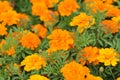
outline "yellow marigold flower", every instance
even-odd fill
[[[116,17],[113,17],[112,20],[115,21],[120,22],[120,16]]]
[[[90,74],[89,75],[88,74],[84,80],[104,80],[102,78],[98,76],[94,76]]]
[[[9,48],[6,52],[7,55],[11,55],[15,54],[16,51],[15,51],[14,47],[10,47],[12,48]]]
[[[21,66],[24,66],[24,69],[25,71],[38,70],[41,69],[42,66],[46,66],[46,62],[45,62],[45,59],[40,56],[38,54],[35,53],[35,54],[29,55],[29,56],[25,57],[25,59],[21,62]],[[25,66],[24,66],[25,65]]]
[[[86,13],[82,13],[84,12],[80,13],[77,17],[76,15],[72,20],[72,22],[70,22],[70,25],[73,26],[78,26],[77,30],[79,30],[77,31],[81,33],[85,30],[84,29],[91,27],[95,22],[95,19],[91,16],[86,15]]]
[[[111,20],[105,20],[100,23],[103,28],[104,28],[105,32],[106,33],[110,33],[108,32],[113,33],[119,32],[118,31],[120,26],[119,25],[117,21]]]
[[[88,68],[83,66],[80,64],[74,61],[73,61],[69,63],[64,65],[62,69],[61,70],[62,73],[65,79],[66,80],[85,80],[86,77],[84,77],[90,73],[90,72]]]
[[[120,80],[120,77],[119,77],[115,80]]]
[[[62,0],[58,6],[58,11],[59,11],[61,16],[67,16],[71,15],[72,12],[76,12],[79,7],[80,9],[80,7],[76,1],[77,0],[64,0],[63,2]]]
[[[31,32],[28,32],[28,33],[24,35],[21,39],[21,43],[23,47],[28,48],[34,50],[36,48],[37,48],[41,41],[40,41],[39,37],[35,34]]]
[[[7,34],[7,28],[4,26],[6,25],[0,24],[0,35],[2,36]]]
[[[120,60],[116,57],[117,55],[117,54],[114,50],[113,48],[107,48],[103,49],[103,48],[99,50],[99,54],[98,58],[99,62],[105,63],[103,64],[106,66],[110,66],[108,65],[116,66],[117,65],[117,61],[118,61]]]
[[[89,47],[85,47],[81,52],[82,52],[82,58],[87,60],[88,63],[92,63],[92,61],[95,65],[96,64],[98,63],[97,56],[99,56],[99,49],[97,47],[87,46]]]
[[[49,52],[53,52],[59,50],[67,50],[72,47],[73,47],[74,41],[72,37],[70,36],[70,32],[66,31],[68,30],[55,29],[52,33],[52,34],[47,37],[47,38],[52,40],[49,41],[50,47],[47,51],[49,54]]]
[[[37,24],[33,26],[32,25],[32,29],[33,31],[37,30],[39,38],[40,37],[41,38],[45,38],[45,37],[47,33],[47,28],[41,25],[41,24]]]
[[[38,74],[34,74],[33,76],[32,74],[28,80],[50,80],[46,77],[42,76]]]

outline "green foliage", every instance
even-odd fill
[[[83,34],[79,34],[77,31],[76,33],[75,46],[76,48],[81,49],[84,47],[85,47],[91,44],[92,45],[94,45],[95,37],[95,35],[91,33],[90,35],[86,30]]]

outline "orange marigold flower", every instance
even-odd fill
[[[40,15],[40,20],[44,21],[45,22],[53,22],[51,23],[56,22],[55,20],[57,19],[55,19],[57,16],[56,12],[55,12],[51,10],[48,11],[44,12],[44,14]]]
[[[46,66],[46,62],[45,62],[45,59],[40,56],[38,54],[35,53],[35,54],[29,55],[29,56],[25,57],[25,59],[21,62],[21,66],[24,66],[24,69],[25,71],[38,70],[41,69],[42,66]],[[25,65],[25,66],[24,66]]]
[[[111,32],[109,33],[114,33],[118,32],[119,28],[118,22],[111,20],[105,20],[101,22],[101,26],[104,28],[105,32],[106,33]]]
[[[120,13],[120,9],[118,7],[114,6],[113,6],[109,8],[107,14],[106,12],[106,16],[110,17],[114,17],[112,16],[117,17],[118,17]]]
[[[57,2],[58,4],[58,0],[45,0],[45,2],[48,7],[49,8],[53,7]]]
[[[53,16],[57,16],[56,13],[56,12],[49,10],[48,9],[47,4],[46,6],[45,2],[39,2],[41,3],[37,3],[33,4],[32,9],[32,14],[38,16],[40,16],[40,20],[44,21],[46,21],[44,22],[49,21],[54,19]]]
[[[32,26],[32,30],[35,31],[37,31],[39,37],[41,38],[45,38],[47,33],[47,28],[39,24],[35,24],[37,25]]]
[[[7,34],[7,28],[4,26],[6,25],[0,24],[0,35],[2,36]]]
[[[62,0],[58,6],[58,11],[59,11],[61,16],[67,16],[71,15],[72,12],[76,12],[77,9],[80,8],[80,7],[76,1],[77,0],[64,0],[63,2]]]
[[[77,30],[79,30],[77,31],[81,33],[85,30],[84,29],[91,27],[95,22],[95,19],[91,16],[86,15],[86,13],[80,13],[79,15],[74,17],[72,20],[72,22],[70,22],[70,25],[73,26],[78,26]]]
[[[39,3],[37,3],[33,4],[32,9],[32,14],[38,16],[40,16],[49,11],[45,3],[43,2]]]
[[[21,43],[23,47],[28,48],[34,50],[36,48],[37,48],[41,41],[40,41],[39,37],[35,34],[31,32],[28,32],[28,33],[24,35],[21,39]]]
[[[1,14],[0,16],[0,20],[2,20],[3,24],[6,24],[10,26],[10,25],[17,24],[18,20],[19,22],[18,13],[16,11],[10,10],[9,11]]]
[[[117,54],[114,50],[113,48],[107,48],[103,49],[103,48],[99,50],[99,54],[98,58],[99,62],[105,63],[103,64],[106,66],[110,66],[108,65],[116,66],[117,65],[117,61],[118,61],[120,60],[116,57],[117,55]]]
[[[90,72],[88,68],[83,66],[80,64],[74,61],[71,62],[67,64],[65,64],[61,70],[62,73],[65,79],[66,80],[85,80],[86,77],[85,76],[89,74],[90,74]]]
[[[38,74],[34,74],[33,76],[32,74],[28,80],[50,80],[46,77],[42,76]]]
[[[11,7],[9,2],[7,1],[0,1],[0,15],[2,13],[9,12],[7,11],[12,10],[12,7]]]
[[[16,51],[15,51],[14,47],[10,47],[12,48],[9,48],[6,52],[7,55],[11,55],[15,54]]]
[[[86,8],[91,11],[92,11],[93,14],[97,12],[98,9],[100,11],[103,12],[107,10],[107,5],[108,7],[107,3],[106,6],[102,1],[98,0],[90,0],[92,1],[88,1],[87,5],[86,3]]]
[[[92,63],[92,61],[95,65],[96,64],[98,63],[97,56],[99,56],[99,49],[97,47],[87,46],[89,47],[85,47],[81,52],[82,52],[82,58],[87,60],[88,63]]]
[[[52,40],[49,41],[50,47],[47,51],[49,54],[49,52],[53,52],[59,50],[67,50],[72,47],[73,47],[74,41],[72,37],[70,36],[70,32],[66,31],[68,30],[55,29],[52,33],[52,34],[47,37],[47,38]]]
[[[29,18],[26,14],[20,13],[19,12],[18,17],[20,21],[16,24],[19,26],[26,26],[27,22],[28,20],[29,22]]]

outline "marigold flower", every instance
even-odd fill
[[[106,16],[111,17],[118,17],[120,13],[120,9],[117,7],[113,6],[109,8],[107,14],[106,12]]]
[[[76,12],[79,7],[80,9],[80,7],[76,1],[77,0],[63,0],[65,1],[61,1],[58,6],[58,11],[59,11],[61,16],[67,16],[71,15],[72,12]]]
[[[44,2],[47,7],[49,8],[53,7],[57,2],[58,4],[58,0],[31,0],[29,1],[33,4]]]
[[[0,16],[0,20],[1,20],[3,24],[8,24],[10,26],[14,24],[18,24],[16,23],[19,22],[18,13],[17,12],[13,10],[9,10],[9,11],[1,14]]]
[[[82,52],[82,57],[80,58],[86,59],[88,63],[92,63],[92,61],[95,65],[96,64],[98,63],[97,56],[99,56],[99,49],[97,47],[87,46],[89,47],[85,47],[81,52]]]
[[[6,25],[0,24],[0,35],[2,36],[7,34],[7,28],[4,26]]]
[[[2,13],[9,12],[7,11],[12,10],[12,7],[11,7],[9,2],[7,1],[0,1],[0,15]]]
[[[95,76],[90,74],[88,75],[87,75],[86,79],[83,80],[103,80],[101,77],[97,76]]]
[[[47,28],[39,24],[35,24],[37,25],[32,26],[32,30],[34,31],[37,30],[38,34],[39,37],[44,38],[45,38],[45,37],[47,33]]]
[[[29,55],[29,56],[25,57],[25,59],[21,62],[21,66],[24,66],[24,69],[25,71],[38,70],[41,69],[42,66],[46,66],[46,62],[45,62],[45,59],[40,56],[38,54],[35,53],[35,54]],[[25,65],[25,66],[24,66]]]
[[[6,54],[10,56],[11,55],[15,54],[16,51],[15,51],[14,47],[10,47],[6,52]]]
[[[41,41],[40,41],[39,37],[35,34],[31,32],[26,33],[28,34],[22,36],[21,41],[20,41],[23,47],[34,50],[36,48],[37,48]]]
[[[49,11],[48,10],[48,9],[45,3],[43,2],[39,3],[37,3],[33,4],[32,9],[32,14],[38,16],[40,16]]]
[[[58,4],[58,0],[45,0],[45,2],[48,7],[49,8],[53,7],[57,2]]]
[[[52,34],[47,37],[47,38],[52,40],[49,41],[50,47],[47,51],[48,53],[53,52],[59,50],[67,50],[73,46],[74,42],[73,38],[70,36],[70,32],[66,31],[68,30],[55,29],[52,33]]]
[[[18,16],[19,20],[20,20],[17,24],[17,26],[24,26],[22,25],[26,26],[27,22],[28,20],[29,22],[29,17],[25,14],[19,13]]]
[[[72,20],[72,22],[70,22],[70,25],[73,26],[78,26],[78,30],[77,28],[78,32],[82,33],[84,30],[85,29],[90,27],[95,23],[95,19],[91,16],[86,15],[86,13],[82,13],[84,12],[80,13],[77,17],[76,15]]]
[[[33,76],[32,74],[28,80],[50,80],[46,77],[42,76],[38,74],[34,74]]]
[[[67,64],[65,64],[61,70],[62,73],[65,79],[66,80],[85,80],[86,77],[84,76],[87,76],[90,72],[88,68],[83,66],[80,64],[74,61],[71,62]]]
[[[104,12],[104,11],[108,10],[108,8],[109,4],[105,4],[100,0],[89,0],[91,1],[87,1],[84,3],[89,2],[86,4],[86,8],[91,11],[92,11],[93,14],[97,12],[99,9],[100,12]]]
[[[117,61],[118,61],[120,60],[116,57],[117,55],[117,54],[114,50],[113,48],[107,48],[103,49],[103,48],[99,50],[99,54],[98,58],[99,62],[105,63],[103,64],[106,66],[110,66],[108,65],[116,66],[117,65]]]
[[[101,22],[101,26],[104,28],[105,32],[106,33],[111,32],[109,33],[114,33],[118,32],[120,25],[119,27],[118,22],[111,20],[105,20]]]
[[[44,22],[53,20],[54,19],[53,16],[57,16],[56,13],[56,12],[49,10],[46,4],[44,3],[46,2],[39,2],[41,3],[37,3],[33,4],[32,9],[32,14],[38,16],[40,16],[40,20],[44,21]]]

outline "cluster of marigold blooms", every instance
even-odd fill
[[[71,32],[67,30],[64,30],[56,28],[53,30],[51,34],[47,35],[47,25],[51,25],[55,23],[59,19],[56,19],[60,16],[64,17],[65,16],[70,16],[71,14],[80,10],[80,6],[77,2],[76,0],[63,0],[59,2],[58,0],[29,0],[32,4],[32,14],[36,16],[39,16],[40,20],[45,24],[41,24],[31,25],[30,30],[26,30],[19,32],[13,32],[13,37],[20,37],[16,39],[18,40],[18,46],[20,45],[28,49],[35,50],[46,36],[48,40],[49,38],[49,43],[50,47],[45,51],[50,55],[51,52],[54,52],[60,50],[68,50],[72,48],[74,48],[74,38],[71,36],[74,36],[74,32]],[[66,80],[103,80],[99,76],[95,76],[91,74],[89,68],[84,65],[85,64],[94,63],[94,65],[101,63],[102,63],[106,66],[113,65],[111,66],[116,66],[118,61],[119,61],[118,53],[112,48],[100,48],[89,46],[82,49],[78,54],[80,55],[79,59],[79,63],[75,61],[70,62],[65,64],[61,69],[60,71],[63,75],[65,79]],[[111,19],[107,20],[106,19],[100,22],[100,26],[104,28],[106,34],[110,32],[111,33],[117,33],[120,27],[120,22],[119,24],[120,18],[120,9],[116,6],[115,6],[111,4],[117,0],[105,0],[107,1],[101,0],[85,0],[84,3],[86,4],[86,8],[90,9],[92,11],[91,15],[84,12],[80,12],[77,16],[73,17],[72,21],[68,24],[71,26],[77,26],[77,30],[80,34],[84,32],[85,29],[89,28],[93,25],[95,24],[95,19],[92,15],[96,14],[98,9],[101,12],[107,11],[105,15],[105,17],[112,17]],[[9,35],[7,31],[8,27],[12,27],[13,24],[17,25],[18,28],[22,25],[26,26],[26,22],[30,20],[28,16],[25,14],[21,13],[17,13],[13,8],[8,1],[0,1],[0,36],[4,36],[9,37]],[[21,61],[20,66],[24,66],[24,70],[28,72],[32,70],[40,70],[41,68],[46,66],[47,62],[47,60],[36,53],[34,53],[34,54],[26,56],[24,60]],[[0,43],[0,49],[3,55],[5,54],[11,56],[15,54],[16,52],[15,50],[16,46],[14,45],[10,45],[10,47],[6,50],[1,46],[4,45],[8,45],[8,44],[3,38]],[[34,74],[29,77],[29,80],[49,80],[48,78],[39,74]],[[57,5],[58,6],[58,10],[52,10],[52,8]],[[35,32],[37,29],[37,35]],[[120,78],[116,79],[120,80]],[[20,22],[25,22],[23,23]]]

